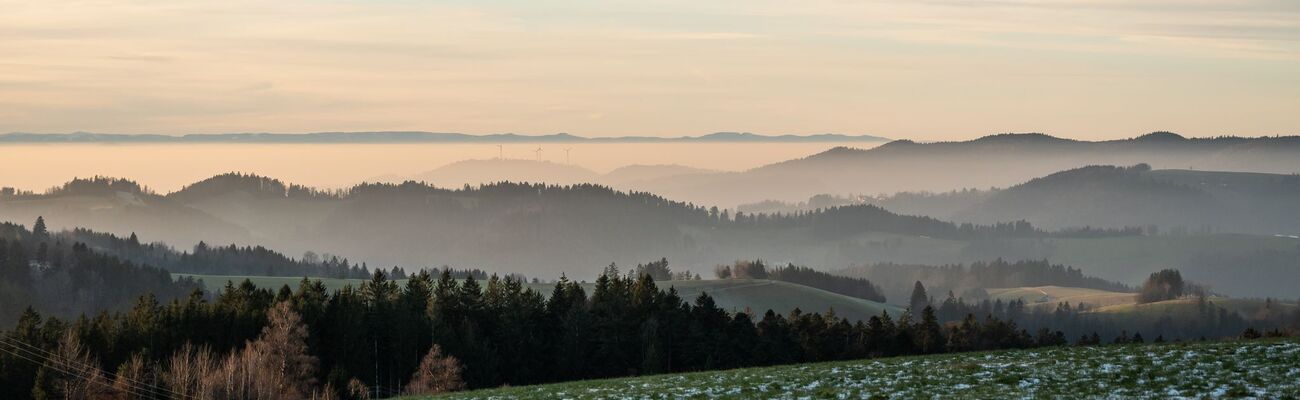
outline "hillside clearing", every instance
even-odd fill
[[[1184,316],[1197,314],[1200,310],[1199,300],[1195,298],[1182,298],[1171,300],[1141,304],[1134,303],[1118,304],[1102,307],[1092,311],[1092,313],[1122,315],[1154,319],[1166,315]],[[1278,313],[1283,314],[1296,312],[1297,304],[1292,302],[1273,301],[1268,307],[1272,310],[1265,310],[1266,301],[1262,299],[1248,299],[1212,297],[1206,299],[1207,303],[1220,307],[1245,317],[1250,317],[1267,313]]]
[[[631,398],[781,398],[1032,398],[1071,397],[1169,398],[1238,397],[1286,398],[1300,396],[1300,342],[1270,340],[1243,342],[1208,342],[1150,345],[1117,345],[1094,347],[1063,347],[1008,351],[877,359],[588,381],[464,392],[436,398],[445,399],[514,399],[555,398],[578,399]]]
[[[1101,307],[1122,304],[1134,304],[1136,300],[1134,293],[1126,293],[1084,288],[1053,286],[1034,287],[994,288],[986,290],[991,299],[1000,299],[1004,301],[1011,301],[1022,298],[1029,307],[1047,307],[1054,308],[1059,304],[1067,302],[1074,306],[1085,304],[1095,307]]]

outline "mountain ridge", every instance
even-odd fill
[[[0,134],[0,143],[278,143],[652,143],[675,142],[783,142],[787,143],[806,142],[884,142],[890,139],[871,135],[854,135],[829,133],[806,135],[781,134],[777,135],[768,135],[745,132],[718,132],[696,136],[683,136],[665,137],[643,136],[586,137],[563,133],[531,135],[513,133],[471,134],[448,132],[406,131],[360,131],[356,132],[315,132],[295,134],[287,133],[229,133],[166,135],[160,134],[124,134],[83,132],[61,133],[38,133],[16,132]]]
[[[672,177],[639,182],[637,189],[695,202],[730,207],[766,200],[790,202],[802,201],[819,194],[844,196],[864,193],[941,192],[971,188],[1007,187],[1056,172],[1088,165],[1132,165],[1145,163],[1159,169],[1188,169],[1236,172],[1300,173],[1300,136],[1186,138],[1170,132],[1156,132],[1131,138],[1100,141],[1066,139],[1038,133],[992,135],[966,141],[924,142],[902,139],[867,149],[839,146],[804,157],[781,161],[738,172]]]

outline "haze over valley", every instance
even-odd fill
[[[462,160],[406,178],[395,177],[338,189],[313,187],[274,177],[239,173],[210,176],[169,192],[155,191],[127,177],[74,180],[46,193],[10,194],[0,206],[0,219],[25,222],[47,214],[52,228],[87,228],[163,242],[184,250],[202,241],[211,245],[264,245],[287,254],[328,253],[384,268],[469,267],[527,276],[593,278],[608,264],[628,265],[665,256],[680,268],[706,274],[715,265],[748,258],[810,266],[828,271],[878,263],[942,265],[994,260],[1042,260],[1074,266],[1107,279],[1135,285],[1148,274],[1171,266],[1227,295],[1287,296],[1300,275],[1294,256],[1299,254],[1300,181],[1295,174],[1300,158],[1300,142],[1292,138],[1188,139],[1158,132],[1129,140],[1102,142],[1071,141],[1033,134],[991,136],[967,142],[918,144],[900,140],[872,150],[833,149],[736,172],[722,172],[675,165],[627,166],[604,173],[565,163],[516,159]],[[909,192],[841,200],[803,208],[779,202],[769,210],[739,209],[708,200],[798,199],[831,188],[859,188],[858,193],[932,189],[953,190],[972,183],[1008,188],[950,192]],[[1142,160],[1198,168],[1161,170],[1149,164],[1102,166],[1097,162]],[[1206,171],[1215,167],[1258,172]],[[743,152],[754,143],[728,147]]]
[[[0,255],[0,400],[52,400],[829,399],[1300,399],[1300,19],[1296,0],[1100,1],[745,1],[616,0],[494,1],[0,0]]]

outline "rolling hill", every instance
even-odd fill
[[[1142,227],[1151,233],[1178,234],[1214,232],[1293,236],[1300,232],[1300,175],[1245,172],[1208,171],[1175,169],[1152,170],[1145,163],[1132,166],[1086,166],[1053,173],[1002,189],[967,190],[938,193],[910,192],[868,198],[859,202],[879,205],[889,210],[906,214],[927,215],[946,220],[979,223],[1012,219],[1023,219],[1037,226],[1059,229],[1071,227]],[[768,207],[792,207],[788,202]]]
[[[1134,302],[1114,304],[1096,309],[1091,312],[1097,314],[1138,318],[1148,320],[1156,320],[1166,315],[1175,316],[1182,316],[1195,315],[1201,308],[1198,298],[1183,298],[1157,302],[1138,304]],[[1273,313],[1280,315],[1289,315],[1296,312],[1297,306],[1296,302],[1270,300],[1253,298],[1236,298],[1210,297],[1205,300],[1207,304],[1219,307],[1247,318],[1267,315]]]
[[[1157,229],[1185,233],[1190,230],[1208,230],[1225,232],[1300,235],[1300,175],[1195,171],[1185,170],[1150,170],[1142,166],[1132,167],[1093,166],[1063,171],[995,192],[979,203],[955,214],[953,219],[974,222],[998,220],[1014,215],[1039,225],[1057,228],[1088,225],[1105,227],[1154,225]]]
[[[873,206],[851,206],[802,215],[724,217],[705,208],[644,193],[621,192],[597,185],[552,186],[504,183],[451,190],[411,182],[400,184],[363,184],[341,192],[323,192],[257,176],[226,174],[201,181],[164,196],[149,193],[115,179],[78,180],[47,194],[23,194],[0,199],[0,220],[29,221],[43,214],[54,229],[84,227],[126,236],[132,233],[186,247],[203,240],[213,243],[263,244],[287,254],[301,254],[308,250],[345,256],[373,264],[418,267],[446,265],[483,267],[499,272],[551,277],[566,272],[581,277],[612,261],[626,265],[666,257],[697,272],[709,271],[714,264],[762,256],[773,261],[801,261],[798,252],[750,254],[752,246],[790,250],[820,245],[870,231],[949,238],[1047,235],[1024,224],[964,227],[924,217],[901,216]],[[120,206],[127,212],[104,213],[100,204],[115,204],[128,196],[141,196],[149,201]],[[81,204],[66,201],[74,191]],[[213,228],[211,236],[195,232]],[[169,223],[159,222],[163,214]]]
[[[1062,303],[1070,303],[1073,308],[1082,305],[1090,307],[1102,307],[1135,303],[1136,299],[1134,293],[1117,292],[1094,289],[1054,286],[994,288],[986,289],[990,299],[999,299],[1005,301],[1024,300],[1029,307],[1053,309]]]
[[[107,179],[78,180],[45,194],[13,194],[0,196],[0,220],[28,223],[43,214],[52,229],[83,227],[128,236],[134,232],[147,241],[163,241],[185,249],[197,243],[259,245],[294,256],[310,251],[386,267],[397,265],[410,269],[446,265],[549,278],[565,273],[576,279],[593,279],[600,267],[612,262],[626,266],[667,256],[676,269],[708,274],[714,265],[758,258],[773,264],[793,263],[827,270],[880,262],[937,265],[995,260],[1047,260],[1080,268],[1088,275],[1134,284],[1158,269],[1177,267],[1191,280],[1214,283],[1214,290],[1236,296],[1289,296],[1300,274],[1300,241],[1287,237],[1205,234],[1137,236],[1132,232],[1053,232],[1034,229],[1031,224],[961,225],[925,217],[900,215],[872,205],[854,205],[792,215],[720,215],[706,208],[645,193],[622,192],[598,185],[552,186],[506,183],[448,190],[419,183],[359,185],[347,190],[325,192],[258,176],[227,174],[201,181],[169,194],[156,194],[127,181]]]
[[[1029,223],[966,226],[926,217],[902,216],[874,205],[852,205],[781,216],[748,214],[725,217],[700,206],[640,192],[623,192],[590,183],[572,186],[508,183],[448,190],[419,183],[364,184],[341,191],[320,191],[255,175],[223,174],[162,196],[123,179],[80,179],[43,194],[0,194],[0,221],[27,223],[43,215],[55,230],[82,227],[186,247],[199,243],[263,245],[290,256],[312,251],[377,265],[415,269],[446,265],[549,278],[566,273],[577,279],[591,279],[603,264],[631,265],[668,256],[676,269],[705,274],[715,265],[756,258],[776,264],[806,265],[825,270],[885,262],[905,264],[942,265],[997,260],[1043,260],[1077,267],[1089,275],[1133,285],[1160,268],[1179,268],[1192,281],[1213,283],[1213,290],[1237,296],[1290,296],[1300,272],[1300,239],[1270,235],[1217,234],[1199,229],[1160,235],[1139,235],[1134,232],[1058,232],[1038,230]],[[1185,171],[1085,168],[1037,179],[1005,193],[1025,199],[1061,199],[1057,201],[1016,200],[996,195],[970,197],[1021,205],[1027,216],[1051,215],[1052,206],[1069,205],[1074,196],[1052,195],[1055,190],[1089,199],[1088,193],[1108,186],[1227,203],[1224,182],[1239,182],[1249,197],[1268,197],[1279,209],[1288,210],[1289,191],[1273,194],[1262,191],[1289,175],[1211,173],[1205,177]],[[1271,219],[1281,227],[1296,217],[1278,216]],[[1186,184],[1212,178],[1211,189]],[[1131,215],[1115,200],[1113,213]],[[1144,222],[1139,213],[1122,222]],[[1269,216],[1267,206],[1259,206],[1261,216]],[[1077,183],[1099,180],[1100,186]],[[1175,230],[1161,225],[1162,233]]]
[[[1220,308],[1249,320],[1263,320],[1293,315],[1300,307],[1294,300],[1279,300],[1255,298],[1236,298],[1217,296],[1207,297],[1203,308],[1199,298],[1191,297],[1139,304],[1134,293],[1116,292],[1084,288],[1052,286],[986,289],[990,298],[1010,301],[1019,299],[1025,301],[1028,307],[1052,310],[1062,303],[1068,303],[1073,307],[1085,306],[1089,315],[1150,321],[1156,321],[1167,316],[1177,319],[1192,319],[1204,313],[1206,308]]]

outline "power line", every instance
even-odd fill
[[[0,351],[30,362],[36,365],[88,382],[97,383],[111,390],[117,390],[113,386],[106,381],[97,380],[83,373],[71,371],[63,368],[57,365],[51,365],[59,362],[46,359],[36,354],[37,359],[33,359],[15,350],[22,351],[15,346],[13,351],[5,347],[0,347]],[[141,397],[150,397],[149,395],[138,392],[128,385],[127,392],[129,394]]]
[[[48,365],[52,363],[62,364],[64,367],[76,370],[91,371],[100,369],[95,366],[72,360],[42,348],[25,342],[17,338],[0,336],[0,344],[6,344],[19,351],[23,351],[44,361],[37,361],[11,352],[7,352],[21,357],[26,360],[55,369],[66,374],[72,375],[87,381],[92,381],[91,376]],[[103,376],[113,381],[122,380],[128,388],[128,392],[141,397],[158,398],[162,395],[170,395],[182,398],[190,398],[185,394],[176,392],[158,385],[152,385],[129,378],[124,376],[120,377],[116,374],[100,370]],[[115,389],[109,382],[104,384],[110,388]]]
[[[78,378],[90,382],[94,382],[93,377],[87,372],[97,370],[97,367],[69,360],[62,356],[14,338],[1,338],[9,340],[2,344],[7,344],[17,350],[25,352],[40,359],[39,361],[11,352],[7,352],[21,357],[32,362]],[[183,394],[172,392],[164,388],[160,388],[155,385],[148,385],[125,377],[121,377],[129,394],[150,398],[159,398],[160,394],[158,390],[161,389],[179,397],[186,398]],[[115,374],[100,370],[101,376],[116,381],[120,378]],[[116,390],[109,381],[104,381],[103,385]],[[33,351],[23,346],[38,350]]]

